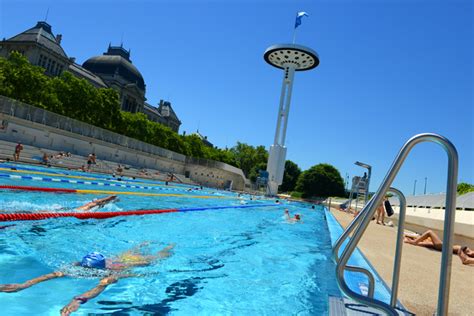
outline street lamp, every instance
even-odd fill
[[[414,180],[414,183],[413,196],[417,195],[416,194],[416,188],[417,180]]]
[[[425,177],[424,191],[424,195],[426,195],[427,181],[427,177]]]
[[[284,74],[280,98],[276,130],[273,145],[270,146],[267,166],[267,170],[269,175],[267,187],[267,194],[272,197],[278,193],[278,186],[282,184],[287,150],[285,143],[292,90],[295,72],[307,71],[317,67],[319,64],[319,58],[316,52],[306,46],[294,44],[280,44],[271,46],[264,52],[264,60],[272,66],[283,70]]]
[[[367,169],[368,171],[366,185],[366,190],[367,190],[365,198],[365,204],[367,204],[369,192],[370,192],[369,189],[371,174],[371,172],[372,166],[362,162],[356,161],[355,164],[359,166]]]

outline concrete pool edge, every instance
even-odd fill
[[[349,264],[362,267],[367,269],[374,275],[375,281],[375,289],[374,298],[389,303],[391,294],[390,289],[388,286],[370,262],[360,250],[357,247],[349,261]],[[344,229],[327,207],[324,207],[327,226],[330,234],[331,244],[333,247],[337,239],[342,233]],[[364,288],[368,288],[367,282],[367,278],[357,273],[345,271],[345,278],[349,287],[352,290],[362,294]],[[397,308],[404,311],[407,311],[401,302],[397,300]],[[343,250],[347,242],[347,240],[341,248]],[[341,291],[341,295],[345,296]]]

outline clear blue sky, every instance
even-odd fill
[[[194,132],[197,128],[218,147],[233,146],[238,141],[269,147],[273,139],[282,72],[264,63],[263,53],[269,45],[291,41],[296,11],[307,11],[310,15],[298,29],[297,43],[311,47],[320,54],[320,67],[308,72],[300,72],[296,75],[287,137],[288,157],[304,169],[321,162],[331,163],[339,169],[342,176],[362,174],[363,170],[353,164],[357,159],[373,165],[372,191],[377,188],[400,148],[409,137],[421,132],[436,132],[448,137],[456,146],[460,155],[459,180],[474,183],[473,17],[474,13],[472,0],[458,1],[415,0],[351,1],[262,1],[10,1],[0,0],[0,37],[10,37],[35,25],[36,21],[43,20],[49,6],[48,22],[53,26],[53,32],[63,34],[62,44],[67,54],[76,58],[79,63],[106,50],[109,43],[120,44],[122,33],[124,47],[131,50],[131,59],[145,77],[148,102],[156,105],[160,99],[170,100],[182,122],[181,131]],[[447,157],[439,145],[424,143],[413,150],[394,184],[408,195],[412,194],[415,179],[418,194],[423,193],[424,177],[428,178],[427,192],[445,192]]]

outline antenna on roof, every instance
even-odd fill
[[[123,40],[124,32],[122,32],[121,35],[121,42],[120,46],[123,47]]]
[[[48,18],[49,12],[49,8],[48,6],[46,13],[44,21],[46,22]]]

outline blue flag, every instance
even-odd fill
[[[295,30],[301,23],[301,20],[303,16],[310,16],[307,13],[302,11],[303,12],[298,12],[296,16],[295,26]]]

